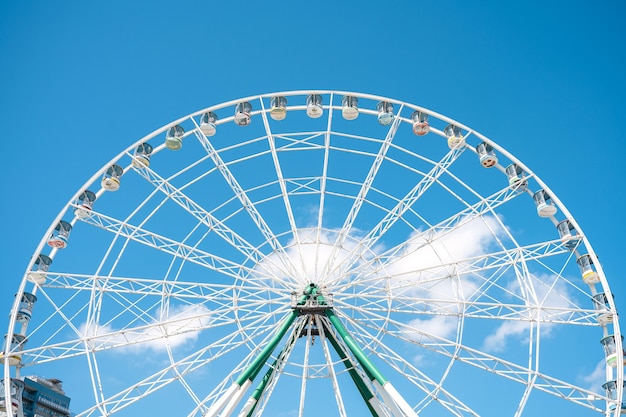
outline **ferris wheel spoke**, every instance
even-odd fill
[[[361,304],[367,308],[384,309],[389,307],[385,304],[391,302],[394,310],[419,306],[427,306],[427,313],[445,314],[452,307],[451,314],[456,315],[461,304],[469,309],[463,313],[467,316],[501,314],[527,319],[597,325],[597,310],[579,307],[572,296],[567,296],[566,287],[574,284],[556,272],[547,275],[538,271],[534,273],[528,269],[531,264],[536,264],[543,268],[542,259],[572,252],[561,242],[555,240],[478,255],[460,260],[451,260],[437,264],[421,266],[409,259],[405,264],[415,265],[415,269],[398,270],[390,275],[389,270],[372,273],[369,277],[360,277],[358,284],[348,283],[334,291],[336,295],[341,295],[341,300],[348,304],[357,299],[364,300]],[[518,278],[533,288],[534,295],[524,290],[521,296],[510,288],[511,281]],[[521,302],[519,306],[507,304],[488,295],[493,290],[509,298],[518,298]],[[380,279],[386,280],[386,287],[392,296],[381,294]],[[589,301],[590,294],[584,293],[585,301]],[[353,284],[357,288],[351,293]]]
[[[232,292],[236,290],[243,291],[247,297],[257,297],[266,301],[268,293],[280,297],[284,296],[285,290],[277,289],[267,283],[267,279],[251,276],[245,280],[245,284],[240,287],[229,284],[221,284],[212,282],[171,280],[112,276],[101,276],[90,274],[77,274],[58,272],[48,272],[46,282],[41,288],[55,288],[73,291],[92,291],[96,287],[97,291],[105,293],[130,294],[155,296],[183,300],[205,300],[222,299],[232,301]]]
[[[258,264],[261,260],[266,258],[266,255],[262,253],[237,233],[222,222],[195,202],[181,190],[175,187],[165,179],[161,177],[147,166],[143,166],[139,169],[136,169],[139,175],[154,185],[155,189],[159,190],[167,196],[195,218],[217,234],[229,244],[254,262]]]
[[[258,271],[198,249],[119,220],[93,211],[90,217],[81,220],[81,221],[106,230],[114,234],[151,247],[187,261],[192,262],[227,276],[237,279],[241,279],[248,275],[258,274]]]
[[[418,414],[426,408],[430,402],[435,401],[442,405],[446,409],[455,415],[464,416],[478,416],[480,415],[443,387],[442,383],[439,383],[427,377],[427,375],[420,371],[404,357],[399,354],[375,339],[377,349],[369,348],[372,355],[375,351],[377,356],[398,372],[404,375],[408,380],[417,385],[423,390],[427,390],[428,396],[418,404],[414,405]]]
[[[342,248],[349,233],[368,194],[389,149],[397,131],[401,120],[400,115],[403,107],[401,107],[393,121],[369,171],[362,183],[360,189],[340,230],[337,235],[337,237],[330,254],[324,266],[324,275],[326,275],[334,268],[334,264],[341,248]]]
[[[317,219],[316,236],[315,240],[316,246],[314,262],[314,276],[317,277],[319,273],[318,268],[320,252],[319,253],[322,236],[322,232],[324,213],[326,202],[325,200],[326,196],[326,190],[328,179],[328,171],[330,148],[331,130],[332,126],[333,112],[331,106],[327,121],[327,128],[324,137],[324,153],[322,170],[322,174],[320,180],[320,190],[319,207],[317,213]]]
[[[190,385],[187,380],[185,376],[181,374],[177,367],[172,368],[172,372],[176,375],[179,382],[183,387],[187,394],[196,405],[200,404],[201,400],[198,397],[194,389]],[[172,349],[172,347],[168,344],[166,347],[168,358],[171,364],[176,362]]]
[[[233,307],[210,310],[198,307],[177,313],[171,317],[143,317],[137,324],[135,314],[129,318],[124,317],[123,323],[130,322],[116,329],[115,326],[118,321],[101,323],[92,326],[75,329],[76,339],[55,343],[51,339],[35,348],[22,350],[28,366],[36,364],[83,355],[86,353],[84,346],[89,345],[88,351],[92,353],[123,348],[130,346],[146,346],[158,340],[182,338],[186,335],[193,336],[204,330],[223,327],[244,325],[248,323],[256,323],[274,316],[280,311],[269,313],[264,309],[268,304],[260,301],[240,307]]]
[[[532,380],[532,388],[541,391],[559,398],[563,398],[595,411],[602,411],[594,402],[601,398],[596,392],[556,378],[541,372],[528,366],[523,366],[454,341],[445,338],[407,324],[393,320],[387,322],[397,330],[386,329],[384,333],[401,341],[417,345],[437,353],[451,360],[455,360],[519,383],[526,386]],[[368,321],[362,321],[363,326],[371,326]],[[378,329],[372,328],[372,332]]]
[[[492,212],[497,207],[513,199],[519,195],[519,191],[509,187],[507,187],[495,193],[489,197],[483,199],[461,211],[417,234],[397,245],[388,249],[382,253],[353,266],[350,273],[357,276],[363,271],[370,271],[374,264],[379,263],[379,268],[384,268],[387,264],[395,262],[400,257],[407,256],[422,249],[431,242],[441,238],[458,229]]]
[[[65,312],[66,308],[78,298],[78,293],[71,294],[63,303],[58,303],[42,289],[39,295],[48,301],[54,312],[48,315],[37,328],[33,330],[33,334],[39,329],[49,326],[55,329],[51,334],[47,335],[39,347],[30,349],[33,354],[30,363],[36,363],[40,361],[39,356],[43,356],[46,360],[53,360],[62,356],[51,351],[53,351],[57,345],[65,345],[61,352],[69,352],[68,355],[74,356],[83,354],[82,350],[81,343],[75,340],[64,343],[53,343],[52,341],[65,331],[69,330],[73,334],[80,334],[80,330],[75,323],[77,322],[79,317],[88,310],[88,304],[84,303],[80,303],[79,308],[70,315]],[[58,317],[60,321],[52,323],[54,317]],[[51,352],[43,355],[37,352]]]
[[[416,406],[424,408],[433,400],[438,402],[447,409],[456,415],[463,416],[477,416],[479,415],[443,387],[442,382],[436,382],[418,369],[414,365],[407,361],[403,355],[397,353],[375,336],[376,329],[368,330],[367,327],[373,327],[368,323],[365,327],[361,325],[359,321],[355,320],[344,314],[342,317],[346,322],[351,324],[357,330],[353,337],[375,357],[384,361],[401,375],[405,377],[425,395],[422,404],[412,404],[411,407],[415,408]],[[417,409],[418,415],[421,409]]]
[[[166,367],[121,391],[106,398],[103,402],[108,408],[110,413],[115,413],[148,395],[178,381],[179,376],[185,376],[203,367],[226,354],[239,348],[250,341],[250,337],[244,329],[239,329],[223,337],[178,361],[171,363]],[[269,317],[265,314],[251,324],[256,330],[255,338],[267,334],[271,334],[274,329],[273,323],[268,323]],[[77,417],[85,417],[94,415],[101,407],[103,403],[97,403],[92,407],[78,414]]]
[[[515,247],[493,252],[485,253],[453,259],[448,254],[447,259],[439,258],[437,263],[429,262],[416,263],[409,268],[399,268],[392,272],[394,265],[399,264],[403,266],[409,261],[416,259],[419,255],[428,256],[423,253],[419,254],[419,249],[395,258],[386,265],[377,268],[359,277],[359,285],[370,280],[375,281],[383,277],[400,282],[426,283],[454,276],[479,275],[487,271],[507,269],[516,265],[527,265],[531,263],[535,263],[543,267],[540,262],[543,259],[571,253],[570,249],[560,240],[553,240]],[[347,282],[337,288],[347,287],[355,284]],[[424,244],[420,249],[425,248]]]
[[[257,209],[228,167],[224,162],[212,144],[200,130],[196,124],[197,129],[194,132],[199,141],[206,151],[226,181],[229,186],[235,194],[244,208],[265,238],[267,242],[278,255],[280,260],[292,277],[297,276],[294,266],[291,261],[284,248],[270,228],[266,221]]]
[[[291,235],[293,236],[300,261],[300,267],[304,276],[307,276],[309,271],[306,270],[306,265],[302,251],[300,238],[288,192],[285,179],[283,175],[277,152],[275,140],[270,127],[264,107],[263,101],[260,99],[262,110],[262,117],[267,137],[271,152],[274,167],[280,188],[283,202],[287,216],[291,229]]]
[[[494,300],[487,296],[474,300],[470,299],[456,300],[443,294],[439,298],[427,295],[411,294],[407,295],[393,294],[393,304],[389,307],[384,306],[389,303],[387,298],[379,298],[369,297],[357,311],[382,314],[390,308],[394,313],[401,314],[407,317],[444,317],[457,318],[461,310],[465,318],[487,319],[494,319],[517,322],[524,321],[531,321],[548,325],[597,326],[597,310],[581,307],[533,305],[522,302],[518,303],[505,303]],[[357,309],[349,297],[342,297],[343,301],[334,303],[340,308],[351,309]]]
[[[345,270],[349,270],[357,262],[361,255],[371,249],[378,241],[412,206],[430,187],[457,159],[463,152],[467,148],[463,147],[458,147],[450,150],[405,196],[401,198],[395,206],[387,213],[383,219],[370,230],[365,237],[358,242],[353,258],[344,263],[339,263],[336,268],[342,267]]]

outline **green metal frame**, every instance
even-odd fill
[[[335,332],[337,333],[362,369],[366,376],[372,381],[377,381],[382,387],[387,381],[362,350],[333,311],[332,307],[328,305],[325,298],[317,285],[312,284],[305,288],[302,294],[297,301],[295,308],[288,314],[273,337],[235,381],[240,388],[248,381],[252,382],[258,375],[263,367],[298,316],[313,313],[306,313],[306,306],[312,302],[317,309],[322,308],[323,310],[314,314],[325,314],[334,330],[327,326],[326,322],[322,322],[322,329],[323,335],[329,342],[346,368],[352,380],[373,417],[380,417],[376,410],[372,405],[372,400],[376,398],[373,392],[356,369],[353,361],[348,355],[337,339]],[[266,372],[247,401],[252,403],[245,417],[251,417],[268,385],[277,369],[279,360],[285,351],[285,346]]]

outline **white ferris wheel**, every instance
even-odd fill
[[[31,374],[63,379],[75,417],[141,414],[215,417],[271,415],[338,416],[371,415],[375,417],[545,415],[554,410],[572,415],[618,415],[622,412],[623,362],[622,338],[609,285],[586,236],[556,195],[525,165],[493,141],[461,123],[416,105],[375,95],[337,91],[293,91],[247,97],[212,106],[180,118],[133,143],[93,175],[60,212],[38,246],[18,288],[5,339],[0,413],[24,416],[19,381]],[[588,375],[600,372],[598,384]]]

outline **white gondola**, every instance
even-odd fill
[[[21,334],[14,333],[9,341],[7,340],[9,335],[5,335],[5,346],[8,342],[9,349],[7,350],[11,353],[8,354],[8,362],[10,366],[16,366],[21,363],[22,357],[21,351],[23,348],[27,340],[25,336]],[[2,359],[4,359],[4,355],[7,353],[2,353]]]
[[[182,148],[182,143],[185,132],[184,127],[177,125],[170,127],[166,134],[165,145],[167,149],[174,150],[178,150]]]
[[[86,190],[82,193],[81,193],[75,203],[76,205],[74,213],[78,218],[82,219],[89,218],[93,209],[93,205],[96,199],[96,195],[92,191]]]
[[[527,182],[524,177],[524,173],[520,166],[515,164],[511,164],[505,169],[506,173],[510,186],[513,187],[518,188],[518,190],[522,190],[526,188]]]
[[[311,94],[306,97],[306,112],[309,117],[314,118],[320,118],[323,114],[322,99],[321,95],[317,94]]]
[[[21,323],[28,323],[31,317],[34,304],[37,300],[37,297],[33,294],[26,292],[22,294],[18,309],[16,316],[16,320]]]
[[[62,220],[57,224],[47,241],[48,245],[54,248],[58,249],[62,249],[66,247],[68,243],[69,235],[72,228],[71,224],[66,221]]]
[[[447,139],[447,142],[450,149],[456,149],[465,146],[465,139],[459,127],[452,124],[448,124],[444,129],[444,133]]]
[[[102,179],[101,184],[104,189],[108,191],[117,191],[120,187],[121,182],[120,181],[123,173],[123,169],[119,165],[113,164],[108,168],[104,174]]]
[[[618,364],[618,355],[616,343],[614,335],[609,335],[601,339],[601,343],[603,347],[605,354],[606,361],[609,366],[616,368]],[[621,364],[626,366],[626,356],[623,351]],[[621,339],[623,343],[624,337],[622,334]]]
[[[280,121],[284,120],[286,118],[287,110],[287,99],[283,96],[273,96],[270,100],[270,116],[273,120]]]
[[[359,115],[358,104],[358,98],[353,96],[344,96],[342,99],[342,117],[346,120],[353,120],[357,119]]]
[[[538,215],[541,217],[546,218],[556,215],[557,209],[548,193],[541,189],[533,194],[533,199],[535,203]]]
[[[580,243],[581,237],[578,232],[568,219],[562,221],[557,224],[557,230],[560,238],[564,245],[567,249],[572,250]]]
[[[150,166],[150,158],[153,148],[149,143],[143,143],[138,145],[134,152],[134,157],[132,163],[134,167],[139,169]]]
[[[588,284],[594,284],[599,282],[599,274],[595,271],[591,257],[587,254],[584,254],[577,259],[577,263],[581,272],[583,281]]]
[[[609,409],[611,413],[615,412],[617,407],[621,407],[620,414],[626,414],[626,403],[622,402],[622,398],[617,398],[617,380],[611,380],[603,384],[602,387],[606,392],[606,396],[610,399]],[[626,385],[626,380],[623,384]]]
[[[389,102],[382,101],[377,104],[377,110],[378,114],[377,117],[379,124],[383,125],[387,125],[391,124],[394,119],[393,104]]]
[[[216,123],[218,119],[217,115],[213,112],[207,112],[202,114],[200,121],[200,129],[203,134],[208,137],[215,135],[216,131]]]
[[[5,392],[4,379],[0,379],[0,413],[6,413],[9,415],[17,415],[20,405],[22,401],[22,397],[24,388],[24,382],[20,380],[15,378],[10,378],[10,385],[9,389],[10,395],[11,413],[7,413],[7,403],[5,396]]]
[[[613,322],[613,314],[610,308],[607,296],[603,291],[594,295],[592,299],[593,299],[594,309],[596,310],[598,323],[604,326]]]
[[[477,145],[476,150],[479,157],[479,160],[482,166],[486,168],[490,168],[496,165],[498,161],[498,159],[491,145],[485,142],[481,142],[481,143]]]
[[[427,135],[430,131],[430,126],[428,122],[428,114],[421,111],[414,111],[411,116],[412,123],[412,130],[415,135],[420,136]]]
[[[46,282],[47,273],[52,262],[52,259],[48,256],[40,253],[34,263],[32,270],[28,272],[27,276],[30,281],[36,284],[40,285]]]
[[[234,122],[239,126],[247,126],[251,123],[251,119],[252,105],[248,102],[241,102],[236,105],[235,109]]]

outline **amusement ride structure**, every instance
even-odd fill
[[[590,242],[561,201],[532,170],[496,143],[462,123],[414,104],[368,94],[321,90],[284,92],[246,97],[211,106],[175,120],[131,144],[98,171],[70,198],[41,240],[17,288],[2,355],[3,373],[0,412],[20,417],[69,415],[68,402],[47,404],[44,411],[34,411],[36,401],[24,402],[30,374],[62,379],[75,417],[137,414],[220,417],[288,413],[302,417],[317,415],[392,417],[542,415],[555,410],[572,415],[619,415],[626,406],[622,404],[624,355],[613,295]],[[599,368],[604,377],[598,382],[586,378]]]

